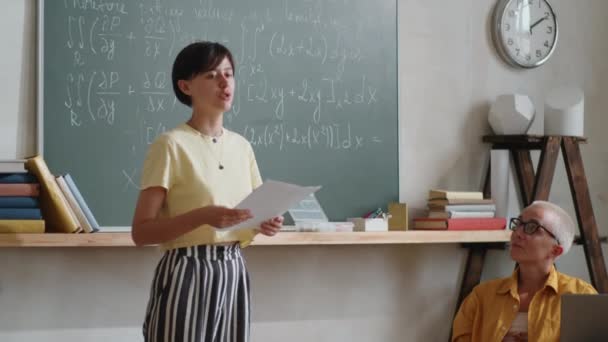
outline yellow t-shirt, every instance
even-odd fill
[[[262,184],[261,178],[253,150],[249,142],[240,135],[224,128],[221,137],[213,138],[203,134],[186,124],[182,124],[174,129],[163,134],[150,146],[142,169],[141,182],[141,189],[158,186],[167,189],[166,200],[160,212],[160,217],[173,217],[204,206],[213,205],[222,205],[232,209],[253,190]],[[208,225],[203,225],[188,233],[161,245],[164,250],[197,245],[239,242],[244,247],[251,242],[256,233],[254,229],[229,232],[215,229]]]
[[[463,302],[454,320],[452,341],[456,342],[471,341],[480,341],[484,342],[497,341],[502,341],[514,322],[519,310],[519,299],[517,283],[518,273],[516,269],[510,277],[489,281],[476,286]],[[589,284],[582,280],[557,272],[553,266],[544,287],[535,294],[530,303],[528,310],[528,341],[559,341],[560,333],[561,307],[561,295],[566,294],[597,294],[596,290]]]

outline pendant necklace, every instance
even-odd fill
[[[223,152],[223,138],[224,132],[223,132],[221,136],[220,135],[221,139],[217,137],[209,137],[203,136],[203,138],[208,146],[208,148],[210,152],[213,157],[218,163],[218,169],[223,171],[224,167],[224,166],[222,162]],[[215,152],[215,148],[216,144],[220,150],[220,154],[219,159],[216,155]],[[213,145],[212,145],[208,142],[209,138],[213,143]]]
[[[193,127],[188,120],[187,125],[191,127],[197,131],[199,135],[204,141],[208,148],[209,152],[212,156],[218,163],[218,169],[223,171],[224,167],[222,162],[224,146],[223,145],[223,141],[225,137],[225,131],[222,127],[222,133],[218,136],[210,136],[203,133]],[[219,159],[215,152],[216,145],[220,150],[220,154]],[[213,144],[208,141],[211,140]]]

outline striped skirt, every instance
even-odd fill
[[[160,261],[155,272],[143,327],[145,342],[249,342],[250,310],[249,278],[239,244],[227,246],[204,245],[174,249],[167,251]]]

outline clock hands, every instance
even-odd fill
[[[546,17],[542,17],[530,26],[530,34],[532,34],[532,29],[539,24],[544,20],[546,19]]]

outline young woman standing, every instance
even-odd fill
[[[142,170],[141,189],[132,224],[132,238],[137,245],[160,244],[165,253],[157,266],[153,281],[143,329],[145,341],[249,341],[250,307],[249,279],[240,248],[249,244],[257,232],[270,236],[275,235],[282,226],[283,217],[271,218],[258,227],[247,230],[229,231],[221,230],[251,218],[249,210],[232,209],[262,182],[252,147],[244,137],[223,127],[223,114],[231,108],[235,89],[233,57],[228,49],[221,44],[209,42],[197,42],[186,47],[177,55],[172,72],[173,87],[178,100],[192,109],[192,116],[187,122],[161,135],[150,147]]]

